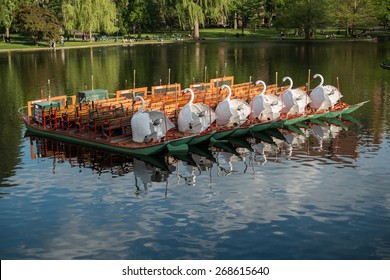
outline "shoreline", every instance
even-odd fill
[[[256,43],[263,42],[286,43],[316,43],[357,42],[373,42],[375,43],[380,42],[376,37],[371,38],[364,38],[356,39],[352,38],[340,39],[312,39],[308,40],[302,39],[285,39],[273,38],[275,39],[266,38],[255,40],[235,39],[237,38],[225,39],[207,39],[195,41],[194,40],[172,41],[174,40],[160,41],[149,41],[131,42],[127,42],[109,43],[73,46],[60,46],[53,49],[49,47],[32,47],[20,48],[0,49],[0,53],[13,52],[22,52],[49,51],[53,51],[73,49],[91,48],[104,47],[111,47],[126,46],[159,44],[160,45],[168,44],[189,43],[198,43],[219,42],[223,43],[234,42],[252,42]]]
[[[87,45],[73,46],[61,46],[57,47],[54,49],[50,47],[34,47],[18,48],[4,49],[0,49],[0,53],[3,52],[17,52],[38,51],[56,51],[60,50],[77,49],[87,48],[106,47],[128,46],[136,45],[157,44],[165,44],[180,43],[175,41],[155,42],[147,42],[141,41],[143,42],[126,42],[118,43],[96,44]]]

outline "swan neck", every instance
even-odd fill
[[[293,86],[293,82],[291,78],[287,77],[287,80],[290,82],[289,89],[292,89]]]
[[[137,99],[135,100],[140,99],[142,104],[140,109],[139,109],[137,113],[139,112],[143,112],[144,110],[145,104],[144,100],[141,96],[137,96],[136,98]]]
[[[263,87],[261,94],[263,95],[265,93],[266,89],[267,88],[265,83],[263,82],[260,83],[264,86]]]
[[[189,101],[188,104],[192,104],[194,100],[194,92],[192,90],[188,90],[190,91],[190,96],[191,96]]]
[[[324,81],[324,77],[323,79],[322,75],[319,75],[320,79],[320,85],[318,86],[323,86]]]
[[[229,87],[227,87],[228,91],[228,95],[226,99],[229,100],[230,100],[230,99],[232,92],[231,88]]]

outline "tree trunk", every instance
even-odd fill
[[[9,27],[6,27],[5,37],[6,35],[7,39],[10,35],[9,31]]]
[[[138,36],[137,34],[138,39],[141,39],[142,38],[142,34],[141,30],[142,32],[141,25],[138,25]]]
[[[193,37],[195,40],[199,40],[200,36],[199,29],[199,21],[197,16],[194,20],[194,28]]]
[[[92,28],[90,28],[89,31],[89,41],[92,42]]]
[[[306,40],[310,40],[311,36],[310,37],[311,30],[309,28],[305,28],[304,33],[305,31],[305,38]]]

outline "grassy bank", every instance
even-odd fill
[[[186,41],[192,41],[187,32],[180,31],[166,32],[148,33],[142,34],[142,40],[136,40],[131,36],[108,36],[95,42],[83,41],[81,37],[65,39],[64,47],[57,43],[56,48],[75,48],[97,46],[114,46],[120,44],[124,44],[166,43],[175,42],[179,40]],[[263,29],[251,30],[245,29],[243,33],[241,29],[234,30],[230,28],[213,28],[211,29],[200,29],[200,35],[202,40],[235,41],[253,41],[276,40],[302,40],[304,37],[296,35],[294,30],[285,30],[283,38],[276,29],[261,28]],[[49,42],[41,41],[35,46],[31,39],[19,34],[11,34],[11,43],[0,42],[0,51],[21,50],[43,50],[49,48]],[[316,32],[315,37],[310,40],[314,41],[323,40],[350,40],[354,38],[345,37],[345,32],[341,30],[331,29]],[[381,31],[383,32],[366,32],[357,40],[362,39],[373,38],[378,35],[390,35],[390,32]]]

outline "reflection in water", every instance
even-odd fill
[[[52,159],[52,172],[55,173],[58,164],[67,164],[72,168],[78,167],[80,174],[83,169],[91,169],[98,177],[108,173],[114,178],[131,174],[135,179],[135,194],[147,193],[149,188],[155,183],[167,183],[169,177],[176,177],[178,187],[183,183],[189,186],[195,186],[199,176],[208,176],[212,183],[211,170],[215,169],[218,177],[236,175],[254,171],[253,166],[255,164],[277,163],[281,164],[288,159],[309,165],[314,161],[323,161],[339,163],[341,167],[351,167],[355,158],[358,156],[357,152],[350,152],[356,150],[357,140],[349,136],[348,141],[339,141],[339,135],[345,131],[342,127],[329,123],[323,123],[323,125],[313,124],[295,128],[263,131],[261,137],[257,132],[256,137],[238,138],[229,139],[229,142],[222,141],[213,147],[203,146],[192,146],[189,153],[185,155],[170,155],[146,156],[141,159],[111,153],[77,145],[65,143],[38,137],[30,136],[30,153],[32,159],[47,158]]]
[[[274,131],[267,130],[246,139],[233,139],[216,147],[191,147],[189,155],[163,155],[159,157],[137,159],[88,148],[35,137],[26,140],[24,165],[28,166],[10,181],[17,180],[17,184],[1,201],[3,231],[0,237],[8,242],[1,243],[0,254],[4,258],[75,259],[238,259],[385,258],[390,257],[386,221],[390,207],[383,196],[384,190],[358,187],[347,184],[350,179],[363,171],[357,161],[361,140],[353,131],[353,125],[348,125],[348,130],[336,128],[328,122],[320,131],[313,125],[297,128]]]

